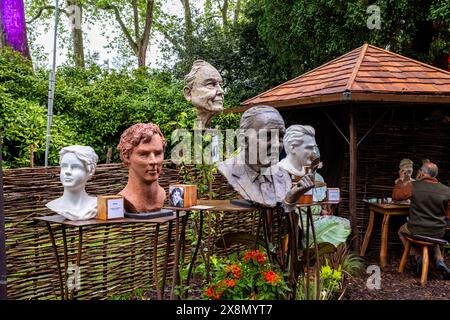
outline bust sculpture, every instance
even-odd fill
[[[185,76],[185,82],[186,84],[183,90],[183,93],[186,99],[192,103],[197,110],[197,123],[198,129],[204,129],[209,127],[212,119],[214,116],[223,111],[224,93],[222,89],[222,78],[218,71],[210,64],[202,60],[196,60],[193,64],[190,73]]]
[[[286,131],[283,141],[285,151],[287,155],[284,159],[280,161],[278,165],[294,176],[301,177],[305,175],[307,170],[313,166],[313,161],[319,159],[320,155],[315,138],[315,131],[313,127],[305,125],[291,125]]]
[[[159,184],[158,180],[162,170],[162,166],[164,158],[164,151],[166,146],[166,142],[160,129],[156,124],[150,123],[139,123],[130,127],[123,132],[117,147],[122,161],[128,168],[128,181],[126,186],[119,194],[124,197],[124,206],[126,212],[135,213],[152,212],[160,210],[164,203],[166,195],[164,190]]]
[[[51,210],[70,220],[86,220],[96,217],[97,211],[97,198],[89,196],[85,189],[86,184],[89,178],[94,174],[96,166],[98,160],[98,156],[92,148],[88,146],[73,145],[60,149],[60,180],[64,188],[63,196],[51,201],[46,206]]]
[[[401,180],[404,184],[414,181],[412,177],[413,171],[413,161],[409,159],[405,158],[400,161],[399,168],[399,178],[394,182],[396,183]]]
[[[291,180],[289,174],[285,171],[276,166],[282,146],[282,140],[285,130],[285,126],[284,121],[280,114],[275,108],[269,106],[261,105],[250,108],[243,113],[240,123],[238,138],[242,143],[242,149],[237,155],[222,162],[217,165],[218,171],[226,178],[228,182],[244,199],[266,207],[275,207],[278,203],[282,203],[286,194],[291,188]],[[270,133],[274,133],[279,136],[272,137]],[[251,146],[257,146],[257,148],[251,148]],[[253,139],[251,134],[254,133]]]

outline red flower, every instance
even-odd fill
[[[223,280],[225,281],[225,285],[228,287],[233,288],[235,285],[235,280],[233,279],[229,280],[227,279]]]
[[[258,263],[263,263],[266,259],[263,253],[262,253],[258,251],[257,256],[256,254],[256,259]]]
[[[253,251],[249,251],[251,252],[247,252],[244,257],[244,261],[247,262],[250,260],[254,260],[253,259],[255,255],[255,252]]]
[[[246,253],[244,257],[244,261],[247,262],[250,260],[257,262],[261,264],[264,262],[265,262],[266,258],[263,253],[258,250],[254,250],[256,251],[251,251]]]
[[[229,265],[225,267],[225,269],[227,272],[231,272],[234,278],[238,278],[240,277],[241,271],[239,267],[235,265]]]
[[[278,274],[271,270],[264,272],[264,276],[266,281],[269,283],[274,284],[280,281],[280,278]]]
[[[205,294],[208,295],[206,296],[210,298],[214,297],[215,293],[214,288],[214,286],[210,286],[205,292]]]

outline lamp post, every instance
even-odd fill
[[[46,137],[45,160],[45,167],[49,166],[48,165],[48,160],[50,140],[50,133],[52,122],[53,110],[54,94],[55,80],[56,58],[57,33],[58,20],[59,8],[59,1],[55,0],[54,21],[53,47],[52,60],[52,67],[50,75],[49,83],[48,96],[48,105],[47,120]]]

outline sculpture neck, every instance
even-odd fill
[[[199,126],[195,129],[206,129],[210,127],[211,122],[213,118],[217,113],[217,112],[208,111],[200,109],[197,109],[197,126]]]
[[[75,189],[71,189],[65,188],[64,191],[63,195],[61,198],[72,207],[80,207],[82,203],[83,204],[90,198],[87,193],[84,187],[80,187],[82,188]]]
[[[155,197],[155,196],[159,190],[160,186],[159,185],[158,180],[157,180],[150,182],[146,182],[139,178],[141,177],[133,177],[133,176],[130,171],[128,182],[124,190],[126,189],[129,193],[133,194],[138,195],[143,198],[151,198]]]

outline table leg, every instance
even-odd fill
[[[360,251],[360,256],[364,257],[372,234],[374,222],[375,213],[374,210],[370,210],[369,222],[364,239],[363,244]]]
[[[166,251],[163,269],[163,276],[161,289],[161,297],[164,298],[165,286],[167,276],[168,268],[168,263],[170,248],[171,239],[172,229],[172,221],[169,221],[168,234],[167,236]]]
[[[69,291],[67,283],[68,279],[68,248],[67,243],[66,226],[62,225],[63,246],[63,247],[64,259],[64,269],[65,267],[64,274],[64,279],[65,287],[64,285],[65,291],[65,299],[68,299],[69,296],[68,289]]]
[[[158,274],[157,257],[157,252],[159,233],[160,225],[161,224],[157,223],[155,229],[154,239],[153,244],[153,263],[152,261],[153,267],[153,281],[154,279],[157,294],[158,300],[162,300],[162,295],[160,291],[159,284]]]
[[[200,212],[200,219],[196,245],[189,267],[186,282],[186,286],[189,286],[192,270],[199,250],[202,238],[203,230],[203,225],[204,217],[202,209]]]
[[[320,300],[320,295],[321,291],[320,286],[320,265],[318,253],[318,245],[316,237],[315,228],[312,216],[311,208],[309,205],[307,208],[307,213],[309,217],[311,224],[311,231],[313,236],[314,246],[315,258],[316,280],[316,300]]]
[[[82,245],[83,231],[82,227],[78,227],[78,242],[77,257],[75,269],[74,278],[74,284],[77,284],[80,271],[81,262],[82,250]],[[76,285],[74,285],[74,286],[71,290],[69,299],[72,300],[74,299],[74,290],[76,289]]]
[[[386,214],[385,214],[383,219],[382,226],[381,244],[380,253],[380,265],[383,269],[387,264],[387,253],[388,239],[389,223],[390,215]]]
[[[176,210],[175,229],[175,252],[174,263],[173,278],[171,291],[170,295],[170,299],[172,300],[174,299],[174,295],[175,287],[180,284],[179,283],[179,262],[180,246],[180,242],[179,221],[179,210]]]
[[[46,222],[47,229],[48,229],[51,241],[57,268],[59,282],[60,288],[61,300],[65,300],[64,287],[65,284],[63,283],[62,274],[60,263],[59,255],[58,253],[54,235],[52,228],[49,222]]]

